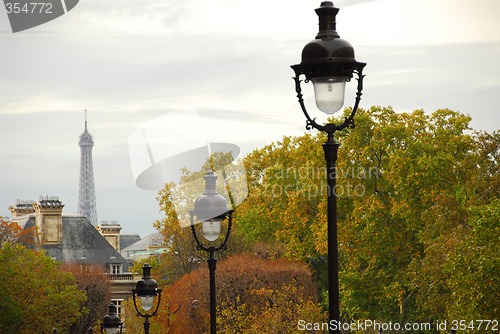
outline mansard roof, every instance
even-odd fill
[[[161,232],[156,232],[154,233],[149,235],[143,238],[123,249],[122,248],[122,252],[124,251],[128,251],[145,250],[149,247],[153,246],[160,247],[164,245],[164,238]]]
[[[29,227],[33,227],[34,225],[34,214],[26,214],[28,215],[24,215],[13,218],[12,221],[16,223],[22,228],[24,229]],[[33,222],[31,225],[27,226],[28,222],[31,219],[29,218],[33,218]]]
[[[137,234],[120,234],[120,249],[124,249],[133,244],[141,240],[140,236]]]
[[[105,265],[112,263],[117,264],[123,264],[123,270],[127,270],[128,263],[122,256],[96,229],[86,218],[80,215],[62,215],[62,238],[60,244],[43,244],[42,248],[50,258],[51,257],[63,263],[79,263],[83,262],[87,263]],[[36,222],[35,216],[31,215],[26,222],[24,228],[35,226]]]

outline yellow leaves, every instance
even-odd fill
[[[234,256],[218,263],[216,280],[218,311],[218,333],[268,333],[269,328],[283,329],[285,333],[293,333],[299,318],[306,316],[312,319],[323,316],[321,309],[316,303],[316,287],[305,264],[286,260],[264,260],[249,256]],[[180,307],[175,316],[175,321],[170,322],[170,333],[200,333],[207,332],[209,299],[208,292],[208,270],[204,267],[183,277],[164,292],[168,297],[171,312],[185,303],[187,307]],[[192,300],[196,300],[198,307],[191,307]]]
[[[8,307],[0,309],[0,329],[6,333],[27,333],[50,332],[55,325],[62,330],[67,330],[80,317],[80,304],[86,300],[85,292],[79,291],[73,275],[69,273],[61,271],[57,263],[43,254],[20,245],[13,245],[7,242],[0,247],[0,261],[2,265],[2,274],[0,278],[0,304]],[[5,323],[3,319],[11,319],[11,323]]]
[[[318,205],[316,219],[312,222],[311,226],[311,230],[313,234],[315,241],[315,250],[318,254],[325,255],[327,254],[328,247],[327,238],[327,223],[326,225],[327,217],[327,201],[321,201]]]
[[[314,302],[311,298],[304,297],[301,292],[297,287],[297,282],[293,281],[283,285],[278,289],[263,288],[251,290],[251,294],[263,299],[266,303],[261,307],[250,312],[244,303],[232,308],[231,304],[225,303],[220,307],[223,317],[218,321],[222,329],[221,333],[244,333],[253,334],[258,333],[267,334],[271,330],[277,333],[298,333],[297,324],[299,320],[305,320],[308,322],[322,322],[326,320],[326,315],[319,305]]]
[[[489,225],[493,220],[484,207],[500,196],[500,134],[468,134],[469,116],[445,109],[429,113],[419,109],[409,113],[397,113],[392,108],[375,106],[367,110],[357,110],[356,127],[334,134],[340,144],[337,173],[337,185],[345,191],[338,195],[338,230],[342,292],[342,309],[346,317],[365,317],[369,319],[423,319],[443,317],[451,305],[462,315],[472,308],[463,304],[467,302],[479,309],[479,301],[473,294],[486,296],[491,295],[495,254],[485,231],[496,236],[497,231]],[[235,234],[244,239],[248,248],[270,258],[274,246],[283,244],[286,256],[310,261],[324,278],[326,270],[321,261],[327,253],[326,172],[322,144],[325,140],[324,134],[311,132],[299,137],[286,137],[248,155],[244,160],[249,188],[249,197],[235,210]],[[269,318],[268,326],[274,326],[288,316],[287,312],[271,314],[281,293],[290,294],[292,290],[266,286],[249,289],[255,298],[268,298],[268,308],[259,306],[259,316]],[[254,320],[260,324],[261,319],[249,316],[255,310],[242,299],[231,308],[236,316],[230,319],[241,326],[234,333],[247,333]],[[161,204],[168,217],[160,226],[167,232],[175,221],[164,192]],[[480,287],[458,286],[460,279],[472,284],[476,273]],[[265,328],[255,325],[253,334],[263,332]],[[485,217],[474,211],[470,207],[476,207]],[[273,308],[269,307],[272,298]]]

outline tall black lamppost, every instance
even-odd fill
[[[340,319],[339,302],[338,258],[337,232],[336,173],[337,154],[339,145],[334,139],[334,133],[347,127],[354,128],[354,118],[362,95],[363,81],[362,69],[367,64],[355,61],[354,50],[350,43],[340,38],[336,30],[336,16],[339,10],[329,1],[324,1],[316,11],[319,17],[319,31],[315,39],[307,44],[302,51],[302,59],[300,64],[291,66],[295,73],[295,86],[299,103],[306,118],[306,128],[309,130],[313,128],[327,133],[328,139],[323,145],[327,169],[328,195],[328,263],[329,321],[335,321],[338,325]],[[301,83],[300,76],[304,75],[306,83],[312,81],[314,88],[317,108],[328,114],[332,114],[340,110],[344,102],[345,84],[352,79],[354,73],[356,75],[357,83],[357,91],[354,106],[349,116],[340,124],[330,123],[322,125],[316,123],[315,118],[310,117],[305,106],[301,91]],[[341,333],[332,325],[329,333]]]
[[[149,318],[156,315],[161,301],[161,294],[162,290],[158,288],[158,284],[151,276],[151,267],[148,263],[142,266],[143,274],[143,278],[136,283],[136,288],[132,290],[134,306],[136,310],[137,315],[145,318],[144,324],[144,328],[145,334],[149,334],[150,323],[149,322]],[[146,312],[141,312],[137,304],[137,298],[135,297],[139,297],[140,303],[140,308]],[[156,305],[153,312],[149,313],[150,310],[152,310],[155,302],[155,298],[156,300]],[[158,298],[156,299],[156,295]]]
[[[116,305],[112,303],[110,303],[108,307],[108,313],[103,319],[101,323],[101,334],[113,334],[122,333],[122,328],[123,324],[120,319],[116,312]],[[89,328],[89,333],[93,333],[93,329]]]
[[[189,211],[192,231],[195,240],[197,244],[197,249],[205,251],[209,253],[208,263],[210,278],[210,334],[216,334],[216,291],[215,282],[216,260],[214,254],[218,251],[225,248],[231,231],[232,211],[228,209],[227,203],[226,199],[217,192],[216,187],[217,176],[211,171],[204,176],[205,184],[205,193],[196,199],[194,205],[194,209]],[[203,244],[198,237],[195,226],[195,216],[202,224],[203,236],[209,242],[208,246]],[[221,231],[221,224],[224,219],[228,219],[228,226],[224,240],[217,246],[213,244],[220,237]]]

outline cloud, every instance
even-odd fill
[[[337,17],[339,32],[342,38],[346,38],[355,46],[368,45],[372,46],[381,45],[399,45],[403,46],[416,45],[435,45],[486,42],[500,42],[500,26],[496,13],[500,12],[500,2],[489,0],[482,1],[481,5],[465,0],[442,0],[438,1],[428,0],[379,0],[377,1],[370,1],[358,6],[347,6],[340,11]]]
[[[154,193],[136,189],[128,156],[127,139],[135,126],[172,110],[194,108],[211,121],[223,120],[227,126],[224,134],[245,153],[288,135],[303,134],[305,120],[296,99],[290,65],[299,62],[302,48],[317,33],[317,17],[313,10],[321,4],[295,0],[285,2],[216,0],[212,2],[178,1],[116,1],[84,0],[69,13],[50,23],[16,34],[0,34],[2,74],[0,78],[0,147],[0,211],[13,203],[17,197],[36,198],[39,194],[60,195],[69,212],[75,212],[79,158],[78,137],[83,130],[83,109],[89,109],[89,128],[95,140],[94,157],[99,218],[118,219],[122,225],[144,227],[160,216]],[[429,112],[445,107],[471,114],[474,128],[489,130],[500,129],[500,120],[497,116],[500,70],[495,62],[500,56],[498,20],[494,16],[499,1],[484,0],[481,6],[460,0],[452,7],[449,0],[435,1],[398,0],[350,1],[333,1],[340,9],[338,26],[341,36],[354,44],[358,61],[367,62],[365,84],[361,106],[392,105],[396,111],[410,111],[421,107]],[[128,216],[108,207],[115,199],[131,210]],[[354,94],[348,87],[345,105],[352,105]],[[313,109],[312,93],[305,90],[306,103]]]
[[[353,6],[361,4],[365,4],[370,2],[381,1],[379,0],[338,0],[334,2],[334,5],[339,8],[341,8]]]

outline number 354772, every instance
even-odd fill
[[[52,14],[52,3],[36,2],[22,3],[10,2],[6,2],[5,5],[8,14],[14,13],[15,14],[25,13],[26,14]]]

